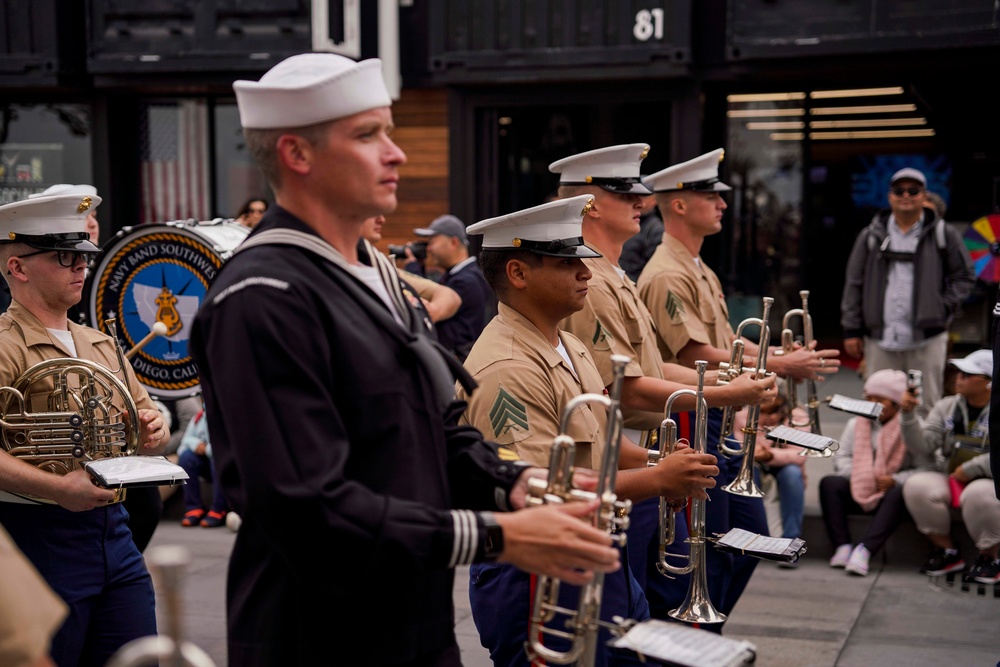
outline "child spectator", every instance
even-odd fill
[[[868,575],[870,557],[878,552],[908,515],[901,491],[904,481],[919,468],[931,468],[929,457],[919,457],[908,451],[903,441],[899,416],[900,405],[907,390],[906,374],[898,370],[883,369],[872,373],[864,384],[864,399],[881,403],[883,407],[877,420],[853,416],[846,424],[833,459],[835,474],[821,479],[819,492],[824,523],[835,552],[829,563],[831,567],[844,568],[847,573],[862,576]],[[852,548],[848,520],[851,513],[870,514],[873,518],[862,541]]]
[[[215,472],[204,409],[202,409],[189,423],[178,451],[178,463],[189,475],[188,483],[183,486],[183,490],[186,510],[180,525],[187,527],[198,525],[205,527],[218,527],[224,525],[228,508]],[[207,512],[202,502],[200,483],[201,479],[212,481],[213,495],[211,507]]]
[[[793,539],[801,537],[803,519],[806,477],[805,470],[806,457],[804,449],[796,445],[774,442],[764,437],[769,430],[777,426],[790,424],[789,406],[779,384],[779,390],[772,400],[761,404],[758,423],[759,429],[754,451],[755,461],[760,465],[764,480],[765,503],[777,493],[777,501],[780,511],[780,537]],[[796,422],[802,422],[808,418],[803,409],[796,408]],[[740,422],[745,411],[740,411],[736,417],[736,432],[741,431]],[[793,568],[797,566],[797,562],[782,562],[778,566]]]

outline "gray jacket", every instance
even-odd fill
[[[933,457],[935,470],[946,473],[948,462],[957,447],[954,432],[954,415],[957,406],[965,423],[968,423],[968,405],[964,396],[952,395],[943,398],[934,404],[926,418],[922,419],[915,412],[901,413],[901,428],[904,440],[909,451],[921,457]],[[984,477],[992,478],[989,462],[989,436],[988,429],[990,409],[988,404],[977,417],[976,424],[969,435],[985,438],[987,451],[969,460],[962,464],[963,471],[972,479]]]
[[[959,312],[975,283],[971,258],[957,230],[943,221],[939,227],[937,215],[928,209],[925,213],[914,258],[913,329],[914,341],[922,341],[944,332]],[[887,224],[891,209],[883,209],[876,214],[871,223],[858,234],[847,263],[841,306],[841,323],[846,338],[867,336],[881,340],[883,324],[883,309],[890,263],[882,254],[881,247],[887,236]]]

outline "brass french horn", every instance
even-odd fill
[[[0,444],[8,454],[54,474],[65,475],[88,461],[111,457],[134,455],[138,450],[141,426],[136,405],[126,384],[119,380],[114,371],[90,360],[75,358],[53,358],[38,363],[30,367],[9,386],[0,387]],[[119,373],[124,369],[124,357],[118,347]],[[52,503],[49,499],[30,497],[37,501]],[[45,405],[38,411],[38,403],[43,400]]]

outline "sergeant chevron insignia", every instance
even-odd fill
[[[685,311],[683,301],[675,294],[671,291],[668,291],[668,293],[665,304],[665,308],[669,316],[672,323],[678,324],[682,322]]]
[[[604,350],[610,349],[613,339],[611,334],[598,320],[596,323],[596,328],[592,340],[595,349]]]
[[[489,416],[495,437],[500,438],[511,429],[518,428],[528,431],[528,417],[525,405],[501,386],[490,410]]]

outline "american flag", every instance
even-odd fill
[[[142,148],[141,174],[142,184],[142,222],[160,222],[185,219],[209,220],[209,152],[207,144],[208,109],[203,102],[189,100],[171,104],[151,104],[146,107],[146,131]]]

